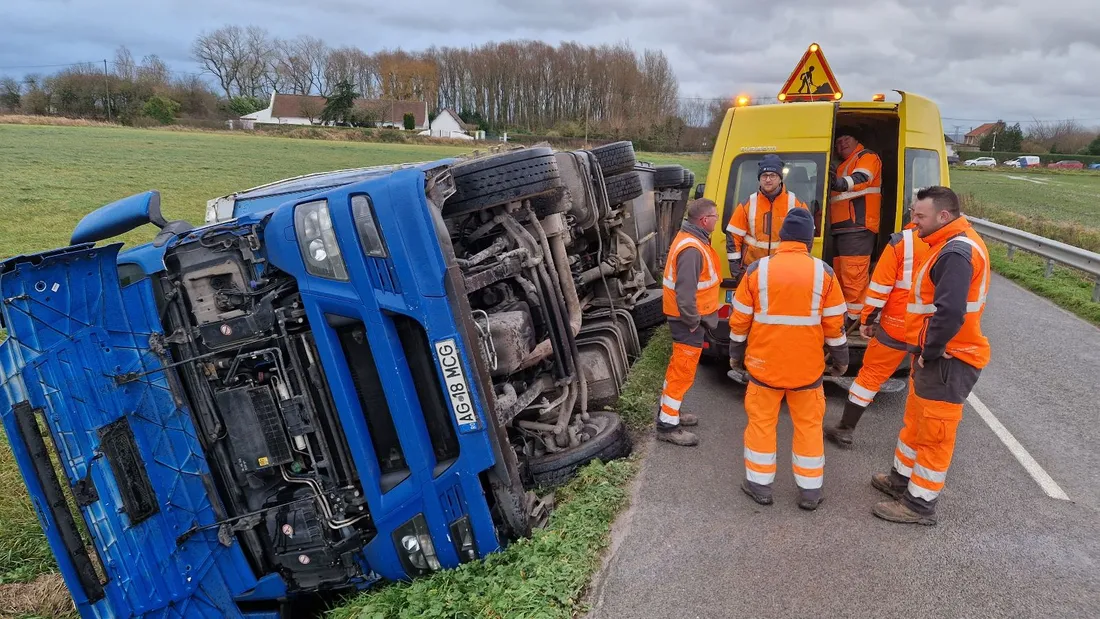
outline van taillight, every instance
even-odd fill
[[[723,320],[728,320],[731,314],[731,305],[722,305],[718,311],[718,317]]]

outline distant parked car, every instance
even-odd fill
[[[1041,162],[1039,156],[1028,155],[1024,155],[1016,158],[1019,167],[1023,168],[1032,167],[1041,167]]]
[[[1100,163],[1093,163],[1088,166],[1088,169],[1093,170],[1100,170]]]
[[[1072,169],[1083,169],[1084,165],[1082,162],[1074,160],[1064,160],[1057,162],[1048,164],[1047,168]]]
[[[964,166],[992,167],[996,167],[997,163],[995,159],[991,157],[978,157],[980,158],[971,159],[964,161]]]
[[[1008,167],[1013,167],[1017,168],[1022,166],[1018,158],[1010,158],[1012,159],[1007,159],[1003,161],[1001,165]]]
[[[947,156],[947,160],[948,164],[956,164],[960,163],[960,158],[958,154],[952,153]]]

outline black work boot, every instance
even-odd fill
[[[679,425],[684,426],[694,426],[698,425],[698,418],[694,415],[690,413],[680,413],[679,418]]]
[[[875,505],[872,511],[875,516],[888,521],[892,522],[908,524],[918,524],[927,526],[931,526],[937,523],[935,513],[923,514],[916,512],[900,500],[886,500]]]
[[[841,420],[834,426],[826,426],[824,429],[824,434],[826,438],[838,446],[844,449],[850,449],[853,443],[852,436],[855,428],[865,409],[865,408],[848,400],[845,407]]]
[[[698,439],[696,435],[681,428],[680,425],[670,426],[663,426],[658,423],[656,435],[657,440],[671,443],[676,445],[688,447],[698,445]]]
[[[890,473],[877,473],[872,476],[872,486],[896,500],[900,499],[905,492],[908,482],[905,478],[892,469]]]
[[[757,503],[761,505],[771,505],[773,502],[771,486],[766,486],[754,483],[747,480],[744,480],[740,488]]]
[[[816,509],[824,499],[821,489],[800,489],[798,507],[804,510],[811,511],[816,510]]]

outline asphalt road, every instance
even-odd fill
[[[825,501],[813,514],[796,508],[797,491],[790,470],[790,419],[781,415],[774,505],[760,507],[741,492],[744,388],[726,378],[722,368],[702,367],[684,408],[700,415],[700,446],[687,449],[664,443],[652,443],[636,484],[632,508],[616,522],[614,551],[595,582],[590,619],[729,617],[1100,617],[1100,330],[1001,278],[995,278],[983,325],[993,345],[993,359],[973,392],[1071,499],[1051,499],[970,405],[965,411],[935,528],[888,523],[872,516],[871,505],[885,497],[869,485],[872,473],[889,470],[906,394],[881,395],[859,424],[854,450],[843,451],[826,442]],[[826,424],[839,418],[845,397],[839,388],[827,386],[829,401]]]

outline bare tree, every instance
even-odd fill
[[[126,80],[134,80],[137,74],[137,70],[136,64],[130,51],[126,46],[121,46],[116,50],[114,64],[114,73],[119,79]]]
[[[22,86],[18,80],[9,76],[5,76],[0,79],[0,109],[9,112],[16,112],[20,110],[22,93]]]
[[[280,41],[276,44],[278,51],[278,69],[285,78],[292,93],[297,94],[312,94],[316,92],[323,95],[329,90],[325,82],[325,71],[329,54],[329,49],[323,40],[314,37],[302,36],[290,41]]]
[[[240,75],[248,59],[245,31],[238,26],[233,25],[222,27],[208,34],[201,34],[192,45],[192,57],[202,66],[204,71],[214,76],[227,98],[234,96],[234,87],[239,84]]]

